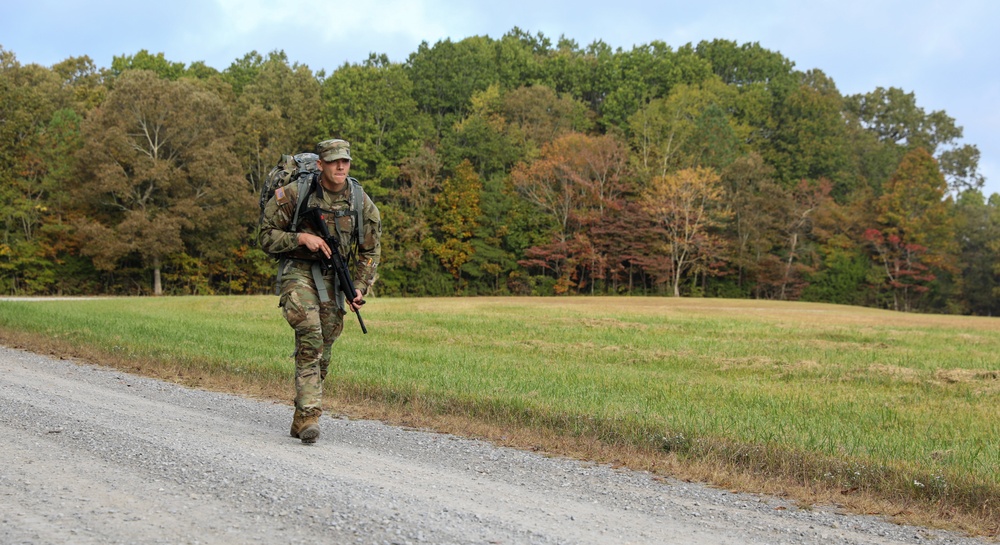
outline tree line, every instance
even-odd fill
[[[779,52],[720,39],[675,48],[658,41],[624,50],[596,41],[588,46],[514,29],[498,39],[480,36],[422,44],[402,63],[377,54],[326,73],[289,60],[283,52],[249,53],[221,71],[200,62],[185,65],[144,50],[114,58],[109,68],[98,68],[89,57],[72,57],[50,67],[19,63],[14,52],[0,48],[0,292],[13,294],[254,294],[273,289],[275,263],[255,245],[260,184],[281,155],[310,151],[317,140],[340,137],[353,143],[353,172],[381,209],[384,224],[383,257],[376,293],[394,296],[459,295],[662,295],[807,300],[914,311],[994,315],[1000,312],[1000,195],[983,196],[977,147],[962,143],[962,128],[944,112],[921,109],[913,93],[890,87],[845,97],[820,69],[801,71]]]

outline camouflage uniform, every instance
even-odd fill
[[[284,317],[295,332],[295,354],[296,420],[300,412],[317,414],[321,411],[322,385],[331,360],[331,347],[343,330],[343,320],[348,308],[338,287],[336,274],[332,271],[323,276],[319,269],[319,255],[299,245],[297,238],[299,231],[318,235],[318,230],[301,220],[299,230],[295,232],[291,224],[298,197],[298,184],[291,184],[277,190],[265,206],[260,237],[261,247],[267,252],[284,256],[279,264],[280,302]],[[361,189],[349,180],[341,192],[333,193],[322,187],[318,178],[314,182],[312,191],[300,212],[316,207],[324,210],[329,232],[339,238],[341,255],[347,260],[355,262],[353,280],[355,287],[365,295],[375,279],[380,256],[381,219],[378,210],[366,193],[363,202],[361,241],[357,242],[356,216],[350,214],[353,192]],[[333,157],[349,159],[349,144],[341,140],[330,140],[317,144],[317,155],[331,161]],[[297,436],[294,422],[291,435]]]

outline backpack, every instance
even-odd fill
[[[301,153],[296,155],[282,155],[277,163],[270,171],[261,187],[259,201],[258,238],[263,221],[265,207],[278,188],[294,183],[300,184],[298,193],[299,199],[296,205],[295,216],[293,223],[293,230],[297,230],[297,224],[299,209],[307,197],[311,188],[305,186],[311,183],[313,176],[318,174],[319,170],[317,165],[318,155],[311,153]]]
[[[270,171],[261,187],[259,202],[260,213],[257,230],[259,235],[263,220],[265,207],[277,189],[295,183],[299,184],[297,201],[291,227],[291,231],[297,231],[299,227],[299,215],[302,207],[313,189],[312,182],[320,173],[317,163],[319,156],[313,153],[301,153],[296,155],[282,155],[277,163]],[[362,241],[364,191],[361,185],[356,179],[349,177],[348,181],[352,187],[353,201],[351,205],[352,213],[356,215],[355,221],[357,241]],[[281,255],[270,255],[276,259],[280,259]]]

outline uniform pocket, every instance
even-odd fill
[[[342,235],[342,236],[349,237],[352,235],[354,227],[353,216],[347,215],[336,218],[337,228]]]
[[[306,320],[307,314],[306,309],[296,291],[292,290],[282,294],[280,300],[279,305],[282,309],[284,317],[290,326],[294,328]]]

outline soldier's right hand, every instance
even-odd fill
[[[331,250],[323,238],[309,233],[302,232],[298,234],[297,240],[300,245],[305,247],[312,252],[322,252],[325,257],[329,258],[332,254]]]

